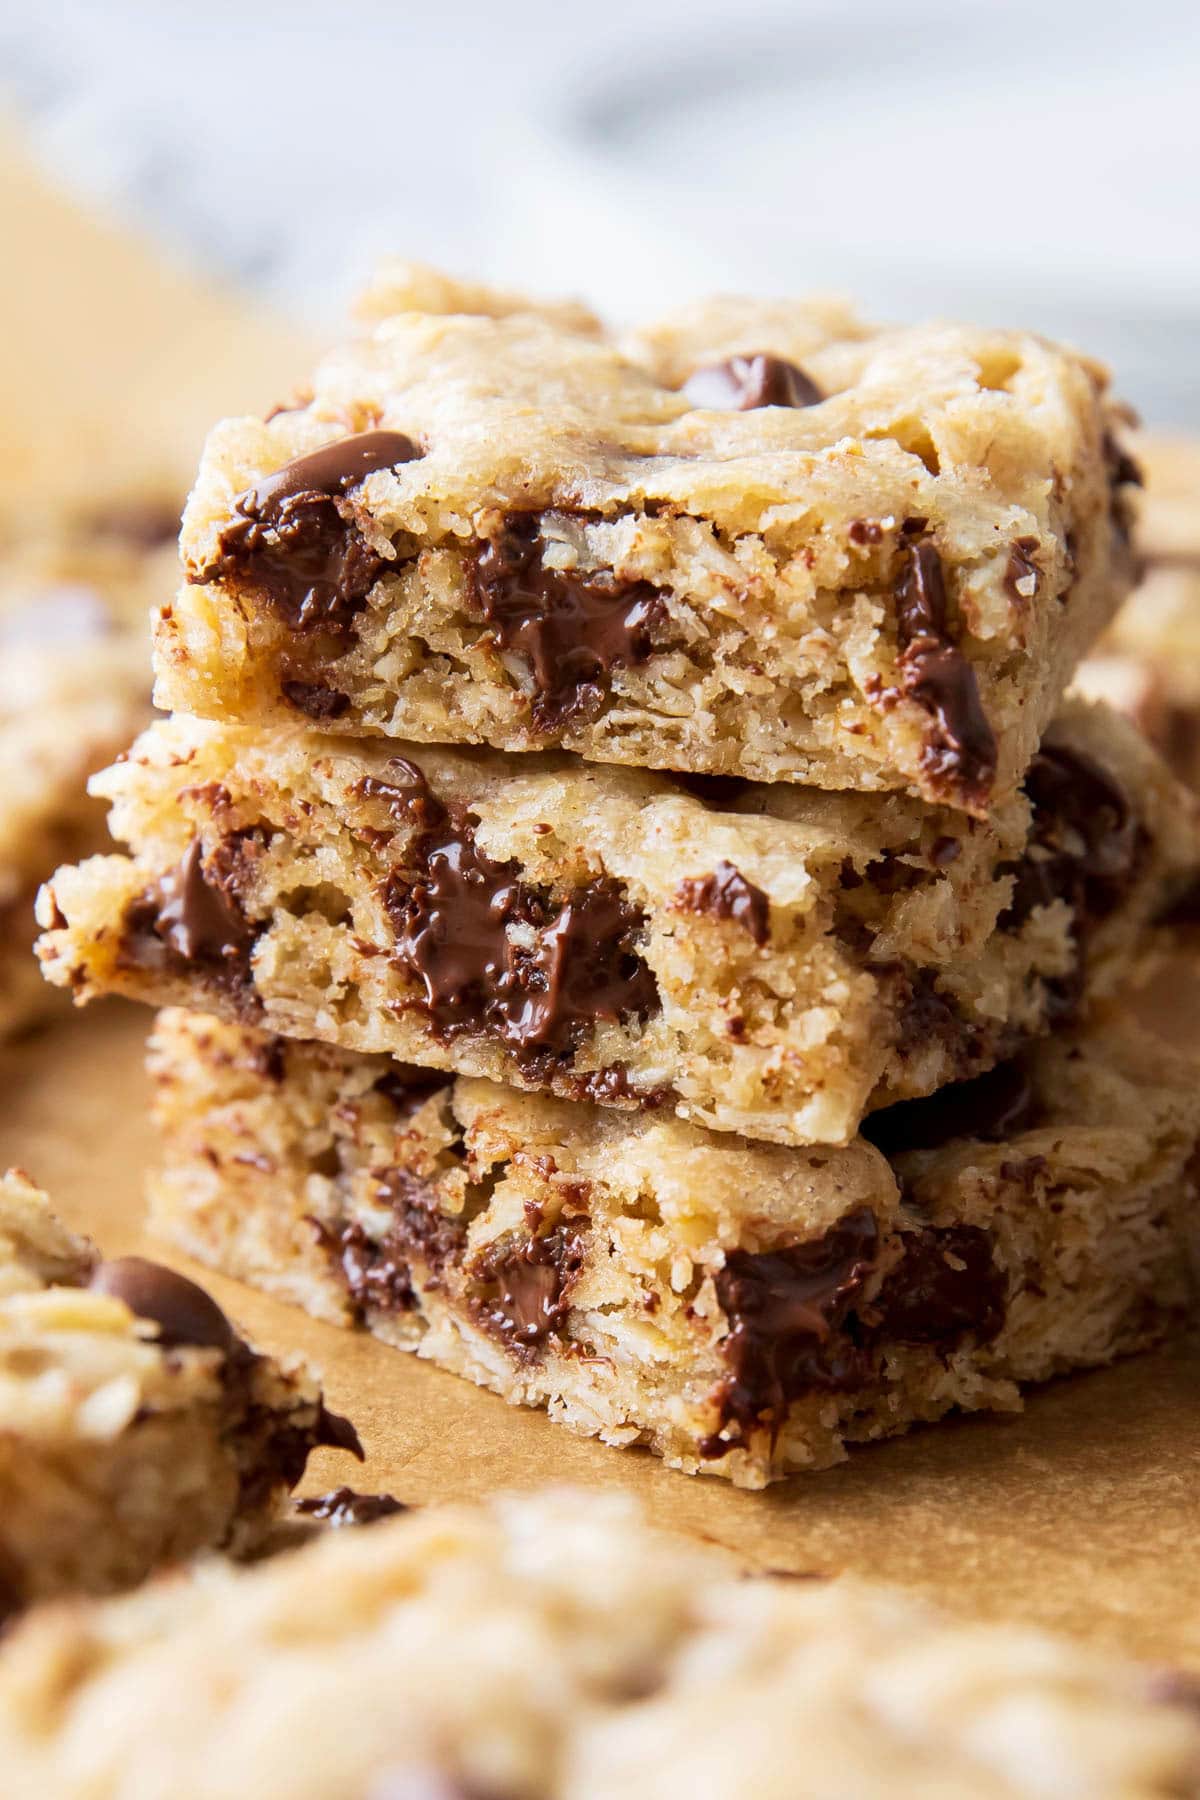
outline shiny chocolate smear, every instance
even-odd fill
[[[295,631],[347,632],[386,562],[339,511],[337,503],[373,473],[417,459],[422,453],[406,435],[395,431],[377,430],[338,440],[283,467],[237,497],[233,517],[220,534],[217,555],[196,573],[195,580],[225,579],[254,589]]]
[[[531,715],[538,730],[555,733],[578,718],[591,717],[603,703],[612,670],[642,665],[653,652],[655,631],[666,621],[665,606],[657,590],[644,581],[626,581],[604,573],[581,574],[545,566],[540,514],[511,513],[497,534],[477,546],[469,566],[475,605],[492,627],[500,649],[519,656],[533,679]]]
[[[894,592],[900,648],[898,667],[901,689],[929,714],[933,723],[922,754],[922,765],[935,784],[959,791],[973,804],[985,803],[995,776],[998,752],[994,733],[982,707],[975,672],[948,633],[947,598],[940,559],[935,546],[926,539],[907,549],[905,566]]]
[[[637,947],[644,920],[617,882],[602,877],[559,900],[520,879],[516,863],[497,864],[478,848],[471,814],[437,800],[414,765],[396,762],[401,784],[375,783],[371,793],[408,812],[417,829],[404,870],[388,876],[382,898],[395,935],[396,955],[421,984],[423,1009],[443,1041],[469,1031],[497,1036],[531,1075],[571,1056],[600,1019],[644,1018],[658,1006],[657,986]]]

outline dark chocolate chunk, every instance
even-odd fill
[[[318,1419],[312,1435],[312,1444],[317,1447],[335,1448],[353,1455],[360,1461],[365,1461],[365,1454],[357,1432],[350,1420],[326,1407],[322,1400],[319,1409]],[[288,1485],[293,1487],[303,1471],[302,1465]]]
[[[696,409],[745,411],[770,406],[800,408],[819,403],[824,397],[809,376],[793,363],[772,354],[759,352],[735,355],[722,362],[697,369],[688,379],[682,391]]]
[[[1121,902],[1136,876],[1145,836],[1123,791],[1101,765],[1085,754],[1060,744],[1045,741],[1033,759],[1023,785],[1033,810],[1032,837],[1025,857],[1008,872],[1016,874],[1012,901],[999,922],[1007,928],[1019,928],[1035,908],[1063,898],[1072,907],[1081,930],[1109,916]]]
[[[894,592],[900,649],[898,668],[903,691],[929,713],[934,723],[921,757],[924,768],[937,784],[960,790],[970,802],[984,804],[996,772],[998,752],[994,734],[982,706],[975,672],[948,634],[946,593],[940,559],[934,545],[927,540],[913,544],[906,553],[905,567]]]
[[[861,1134],[889,1157],[908,1151],[933,1149],[957,1137],[1001,1141],[1033,1127],[1039,1112],[1028,1076],[1021,1063],[1011,1060],[969,1080],[951,1083],[925,1097],[901,1101],[870,1114],[862,1123]]]
[[[518,654],[527,664],[533,680],[532,719],[540,731],[558,731],[577,717],[591,716],[603,702],[609,676],[615,668],[640,666],[654,650],[654,634],[667,618],[659,591],[644,581],[622,580],[607,572],[584,574],[545,566],[541,518],[538,513],[510,513],[495,536],[479,544],[469,565],[475,605],[492,627],[500,649]]]
[[[885,1279],[874,1303],[880,1337],[906,1343],[951,1346],[970,1332],[978,1343],[991,1341],[1003,1327],[1006,1311],[1007,1280],[993,1259],[991,1241],[986,1231],[966,1224],[922,1230],[905,1236],[903,1258]]]
[[[994,1262],[989,1234],[969,1225],[924,1229],[904,1235],[900,1260],[887,1273],[874,1300],[865,1299],[863,1291],[875,1269],[879,1248],[876,1221],[868,1208],[858,1208],[814,1242],[757,1253],[734,1251],[716,1280],[718,1298],[730,1327],[721,1349],[730,1371],[714,1394],[721,1428],[702,1444],[702,1454],[713,1459],[747,1443],[756,1429],[778,1435],[791,1402],[813,1391],[852,1391],[872,1379],[888,1341],[934,1345],[943,1355],[969,1335],[986,1342],[999,1333],[1005,1317],[1006,1279]]]
[[[99,1263],[89,1281],[90,1290],[122,1300],[135,1316],[159,1324],[159,1341],[168,1346],[186,1345],[219,1349],[228,1354],[239,1341],[228,1318],[205,1290],[176,1271],[136,1255]]]
[[[1027,603],[1036,597],[1039,590],[1041,571],[1033,556],[1040,546],[1036,536],[1021,536],[1011,543],[1004,579],[1004,586],[1012,598],[1021,603]]]
[[[584,1251],[581,1229],[587,1220],[578,1219],[522,1241],[503,1239],[489,1248],[471,1272],[468,1294],[472,1312],[484,1327],[514,1348],[534,1351],[561,1328],[569,1309],[569,1296],[583,1265]]]
[[[765,892],[747,880],[734,865],[722,859],[713,872],[702,877],[684,879],[677,890],[677,903],[681,909],[723,920],[731,920],[742,926],[761,949],[769,939],[769,899]]]
[[[281,692],[288,703],[312,719],[319,721],[335,720],[342,717],[349,709],[351,702],[346,694],[321,683],[286,678],[281,684]]]
[[[386,562],[342,515],[336,503],[372,473],[416,459],[421,453],[408,437],[395,431],[377,430],[337,440],[273,473],[236,498],[234,516],[221,533],[216,557],[197,572],[196,580],[219,578],[250,585],[296,630],[348,631]]]
[[[722,1429],[702,1446],[703,1456],[720,1457],[760,1427],[778,1433],[791,1401],[814,1389],[837,1391],[859,1386],[870,1367],[849,1323],[852,1309],[873,1269],[878,1249],[878,1224],[869,1208],[858,1208],[816,1240],[764,1252],[732,1251],[715,1280],[718,1300],[730,1327],[721,1349],[729,1371],[717,1394]]]
[[[464,1032],[487,1032],[500,1038],[531,1073],[554,1059],[569,1059],[598,1019],[644,1018],[658,1003],[657,987],[636,946],[644,921],[617,882],[603,877],[559,900],[520,879],[516,863],[497,864],[477,848],[471,815],[438,802],[413,764],[403,764],[414,785],[396,787],[391,803],[419,821],[418,835],[408,854],[409,870],[388,876],[383,899],[395,936],[397,956],[422,984],[424,1010],[444,1041]],[[523,928],[519,942],[509,933],[512,927]]]
[[[401,1167],[376,1172],[375,1198],[392,1211],[387,1231],[375,1237],[358,1221],[343,1221],[335,1224],[309,1219],[319,1246],[328,1255],[346,1287],[356,1316],[360,1321],[370,1311],[411,1312],[417,1305],[415,1281],[425,1274],[435,1276],[443,1267],[461,1258],[467,1228],[461,1217],[445,1213],[438,1207],[436,1190],[429,1182]]]
[[[221,985],[245,997],[253,992],[250,956],[258,932],[241,907],[237,892],[244,873],[239,860],[248,853],[248,834],[234,834],[220,844],[206,863],[200,838],[195,839],[179,864],[133,900],[125,916],[121,955],[131,966],[153,970],[176,970],[185,965],[199,968]]]
[[[388,1493],[364,1494],[343,1485],[327,1493],[302,1499],[295,1504],[299,1514],[327,1523],[336,1528],[369,1524],[382,1518],[404,1513],[410,1509]]]
[[[882,524],[876,520],[860,518],[850,521],[847,534],[851,542],[861,547],[876,545],[883,541],[884,531]]]

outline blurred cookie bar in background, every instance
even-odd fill
[[[1146,438],[1135,450],[1146,483],[1140,510],[1139,540],[1145,566],[1142,580],[1092,654],[1079,668],[1075,688],[1092,698],[1105,700],[1131,718],[1154,742],[1183,781],[1200,788],[1200,442],[1179,438]]]

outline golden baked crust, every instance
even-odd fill
[[[335,731],[526,750],[558,745],[598,761],[872,790],[899,789],[983,815],[1016,786],[1079,658],[1112,615],[1129,583],[1125,490],[1132,469],[1115,445],[1120,422],[1096,367],[1031,335],[947,326],[874,330],[832,305],[719,302],[651,328],[619,347],[587,317],[405,270],[382,279],[367,309],[378,322],[316,370],[309,400],[267,419],[227,421],[211,434],[180,538],[189,580],[157,619],[157,700],[162,707],[239,720],[317,717]]]

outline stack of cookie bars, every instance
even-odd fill
[[[1063,692],[1129,589],[1131,465],[1100,370],[1018,331],[867,327],[836,305],[710,303],[617,343],[589,316],[396,268],[371,290],[362,333],[325,361],[299,403],[215,429],[183,522],[186,584],[156,619],[157,702],[170,710],[98,784],[127,851],[60,871],[40,899],[45,973],[81,997],[113,989],[164,1006],[150,1051],[165,1153],[152,1198],[159,1231],[212,1264],[617,1443],[646,1443],[673,1465],[755,1486],[956,1408],[1015,1408],[1021,1385],[1146,1344],[1184,1307],[1200,1106],[1196,1068],[1130,1024],[1120,998],[1163,942],[1200,865],[1196,807],[1130,725]]]

